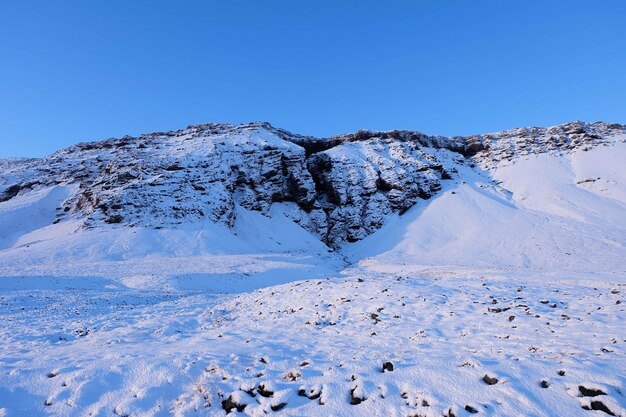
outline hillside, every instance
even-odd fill
[[[450,138],[406,131],[361,131],[323,139],[297,135],[260,122],[243,125],[205,124],[177,131],[78,144],[41,159],[0,159],[0,384],[0,417],[26,416],[378,416],[382,417],[553,416],[626,416],[626,299],[626,126],[616,124],[575,122],[548,128],[525,128],[483,135]]]
[[[623,125],[578,122],[549,128],[528,128],[477,136],[447,138],[406,131],[374,132],[364,131],[325,139],[299,136],[260,122],[237,126],[218,124],[191,126],[183,130],[79,144],[38,160],[4,160],[0,166],[0,225],[0,270],[9,275],[17,263],[37,276],[59,261],[68,274],[80,275],[82,270],[69,268],[68,263],[134,259],[150,255],[170,257],[304,251],[322,265],[331,251],[345,253],[351,261],[377,256],[389,260],[395,252],[402,262],[421,265],[546,270],[567,266],[577,270],[623,270],[612,262],[624,253],[624,182],[621,170],[626,134]],[[594,263],[586,267],[588,251],[595,253]],[[143,264],[142,271],[149,274],[151,269]]]

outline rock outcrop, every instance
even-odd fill
[[[612,137],[626,134],[626,126],[616,124],[575,122],[549,128],[525,128],[485,135],[446,138],[408,131],[371,132],[363,131],[325,139],[296,135],[263,122],[242,125],[210,124],[190,126],[184,130],[78,144],[41,159],[0,159],[0,203],[34,190],[59,184],[75,184],[78,191],[58,207],[57,221],[72,217],[84,218],[84,227],[99,227],[114,224],[129,226],[168,227],[205,220],[231,227],[235,222],[237,206],[267,214],[274,202],[292,202],[297,209],[289,211],[291,218],[333,248],[359,240],[379,229],[391,213],[402,214],[421,199],[428,199],[440,189],[442,182],[455,176],[454,163],[476,163],[487,169],[528,153],[559,152],[595,146]]]

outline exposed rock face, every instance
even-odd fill
[[[136,225],[169,225],[206,218],[210,221],[232,226],[234,220],[236,203],[247,209],[267,213],[272,202],[291,201],[298,203],[303,209],[310,210],[315,200],[315,187],[307,168],[304,149],[280,137],[259,125],[235,126],[211,124],[191,127],[182,131],[146,135],[136,138],[124,138],[76,145],[13,171],[17,183],[3,185],[9,193],[17,186],[24,188],[24,180],[30,180],[29,187],[78,182],[81,190],[61,208],[64,215],[81,214],[87,215],[87,225],[95,226],[102,222]],[[5,173],[3,179],[10,177]]]
[[[403,213],[421,199],[427,199],[440,189],[442,181],[451,178],[454,173],[452,161],[460,163],[477,161],[485,168],[511,160],[520,155],[543,152],[565,152],[575,148],[596,146],[610,137],[626,134],[626,126],[616,124],[576,122],[549,128],[525,128],[478,136],[445,138],[407,131],[370,132],[364,131],[322,139],[293,134],[265,123],[253,123],[244,125],[210,124],[191,126],[183,130],[79,144],[41,159],[0,159],[0,203],[33,190],[58,184],[77,184],[78,192],[58,206],[58,220],[72,216],[85,218],[85,227],[97,227],[107,224],[121,224],[129,226],[171,227],[178,224],[206,220],[232,227],[237,206],[267,214],[273,202],[294,202],[297,208],[289,213],[292,219],[333,247],[359,240],[379,229],[390,213]]]
[[[567,152],[576,149],[587,149],[605,142],[607,138],[625,134],[626,126],[618,124],[610,124],[602,122],[586,123],[578,121],[551,127],[535,127],[521,128],[488,134],[456,138],[451,138],[457,140],[461,139],[480,149],[473,158],[486,168],[496,164],[507,163],[518,157],[530,154]]]
[[[415,204],[419,198],[426,199],[440,189],[440,182],[443,172],[443,167],[433,156],[422,151],[417,142],[404,142],[386,138],[374,137],[356,142],[345,142],[341,145],[312,155],[309,159],[309,169],[316,183],[319,204],[327,214],[328,221],[327,242],[336,245],[344,241],[352,242],[357,241],[374,232],[383,225],[385,217],[392,212],[402,213]]]

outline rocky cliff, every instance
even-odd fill
[[[453,137],[431,136],[412,131],[358,132],[324,139],[293,134],[265,123],[252,123],[243,125],[209,124],[190,126],[183,130],[79,144],[40,159],[0,159],[0,204],[37,189],[63,184],[73,184],[76,192],[58,206],[55,223],[70,218],[84,218],[84,227],[101,227],[108,225],[143,226],[161,228],[205,220],[231,227],[235,222],[237,206],[267,214],[273,203],[292,202],[290,217],[332,247],[359,240],[379,229],[391,213],[403,213],[421,199],[428,199],[440,189],[442,182],[455,178],[457,164],[478,165],[485,170],[531,153],[564,152],[581,147],[593,147],[626,133],[626,125],[576,122],[549,128],[524,128],[484,135]]]

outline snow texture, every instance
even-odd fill
[[[40,159],[0,159],[0,374],[0,416],[222,416],[226,415],[343,416],[626,416],[626,334],[624,302],[626,287],[626,127],[616,124],[575,122],[548,128],[527,128],[476,136],[447,138],[406,131],[358,132],[325,139],[300,136],[259,122],[243,125],[205,124],[177,131],[80,144]]]

